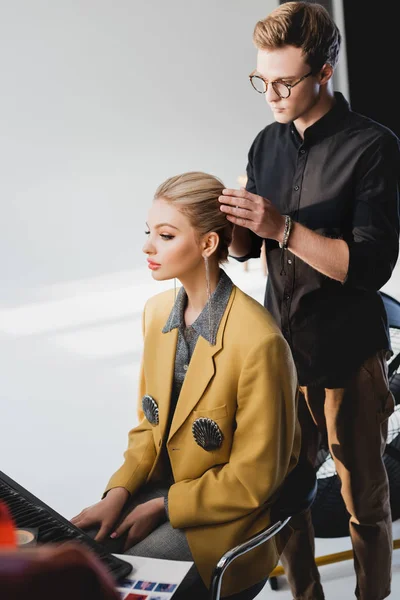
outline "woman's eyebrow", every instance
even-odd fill
[[[162,228],[160,227],[166,226],[170,227],[179,231],[179,229],[171,224],[166,222],[162,223],[161,223],[154,226],[155,229]],[[149,226],[147,222],[146,221],[146,225],[149,229]]]

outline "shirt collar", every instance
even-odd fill
[[[313,142],[326,137],[332,133],[337,131],[344,119],[349,113],[351,109],[348,102],[340,92],[335,92],[334,96],[336,101],[332,108],[316,122],[305,130],[304,135],[304,142]],[[292,132],[297,132],[294,123],[292,123],[291,128]]]
[[[211,344],[215,346],[217,334],[221,320],[226,308],[234,284],[224,270],[220,269],[220,278],[216,288],[200,314],[190,327],[194,330]],[[162,331],[164,333],[169,332],[175,328],[185,329],[184,313],[187,303],[187,294],[182,286],[178,293],[172,310]],[[210,314],[211,318],[209,318],[209,307],[211,307]]]

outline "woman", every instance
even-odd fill
[[[205,173],[191,172],[168,179],[158,189],[149,212],[144,249],[154,280],[180,279],[182,286],[176,297],[174,291],[163,292],[147,301],[143,316],[144,345],[139,396],[139,425],[130,432],[124,464],[112,477],[100,502],[82,511],[72,522],[79,527],[101,526],[95,539],[102,540],[111,533],[108,543],[111,551],[162,558],[194,560],[195,566],[177,592],[177,596],[190,584],[192,597],[206,598],[212,572],[219,558],[228,550],[268,525],[270,507],[282,482],[296,464],[299,446],[296,412],[297,379],[290,350],[269,313],[257,302],[238,289],[219,265],[227,259],[233,229],[220,210],[218,200],[224,186],[218,179]],[[279,558],[275,541],[271,541],[237,560],[224,576],[222,595],[243,600],[255,597]]]

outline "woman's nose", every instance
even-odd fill
[[[147,254],[150,254],[152,251],[152,246],[149,239],[146,239],[146,240],[142,248],[142,251]]]

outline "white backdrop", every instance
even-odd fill
[[[247,150],[256,133],[272,119],[263,98],[253,93],[247,77],[255,65],[255,51],[251,40],[254,24],[278,4],[271,0],[205,0],[201,3],[185,0],[143,2],[136,0],[15,0],[0,3],[0,63],[1,67],[0,122],[1,204],[0,239],[0,469],[68,517],[99,497],[108,478],[121,461],[128,429],[135,423],[136,376],[141,344],[140,313],[146,298],[163,286],[154,288],[141,251],[146,213],[156,187],[167,177],[188,170],[203,170],[216,174],[232,187],[245,171]]]

